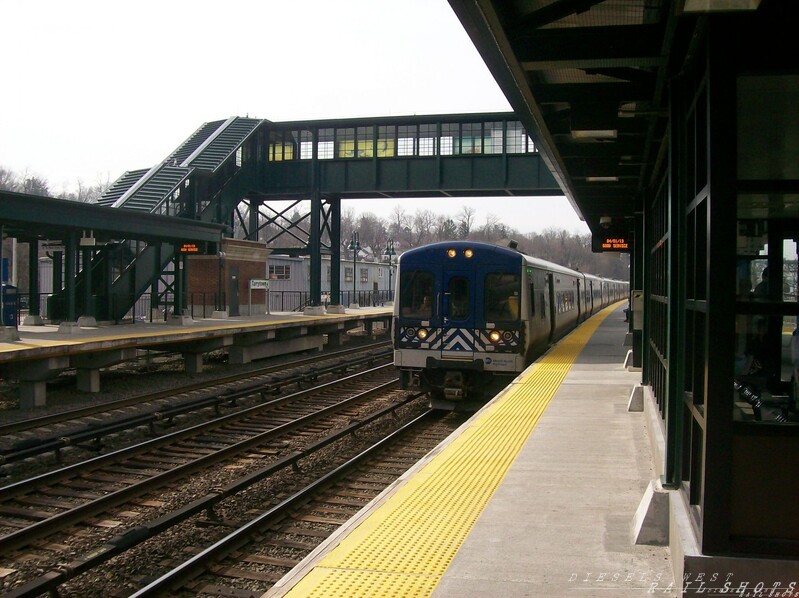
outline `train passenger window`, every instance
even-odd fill
[[[485,297],[484,314],[485,322],[510,321],[519,319],[520,295],[520,278],[519,274],[499,273],[488,273],[485,279],[484,297]]]
[[[469,314],[469,287],[468,280],[464,277],[452,277],[449,281],[447,290],[448,300],[448,306],[449,317],[454,320],[463,320],[467,318]]]
[[[427,271],[407,271],[401,273],[400,286],[400,316],[422,319],[429,319],[432,315],[432,299],[434,287],[434,278],[432,273]]]

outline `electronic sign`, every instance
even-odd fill
[[[604,234],[599,236],[595,235],[592,238],[593,252],[626,252],[628,253],[632,251],[632,242],[627,236],[615,234]]]

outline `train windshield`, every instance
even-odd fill
[[[447,291],[449,317],[454,320],[466,320],[469,316],[469,281],[464,276],[454,276],[449,280]]]
[[[506,273],[490,273],[485,276],[484,298],[485,296],[484,317],[486,322],[509,321],[519,320],[520,308],[520,274]]]
[[[400,316],[422,319],[429,319],[432,315],[432,299],[434,287],[434,277],[432,273],[427,271],[402,272],[400,283]]]

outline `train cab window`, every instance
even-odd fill
[[[519,320],[520,311],[520,278],[519,274],[501,273],[488,273],[485,278],[484,298],[485,296],[484,317],[486,322],[509,321]]]
[[[400,316],[422,319],[429,319],[432,315],[432,300],[434,285],[434,277],[432,273],[427,271],[402,272],[400,282]]]
[[[457,276],[450,278],[447,289],[448,303],[448,309],[449,317],[454,320],[465,320],[469,315],[469,285],[468,280],[464,277]]]

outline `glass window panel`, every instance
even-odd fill
[[[318,159],[332,159],[334,156],[334,140],[335,138],[334,129],[330,128],[323,129],[319,129],[318,134]]]
[[[403,125],[398,127],[397,152],[398,156],[412,156],[416,155],[417,129],[416,125]]]
[[[482,123],[463,123],[461,126],[461,154],[478,154],[482,153]]]
[[[430,271],[403,271],[400,277],[400,310],[401,316],[423,319],[429,319],[432,315],[432,301],[434,286],[434,276]]]
[[[351,158],[355,157],[355,128],[338,128],[336,131],[336,158]]]
[[[525,153],[527,136],[520,122],[516,121],[507,122],[507,152],[512,154]]]
[[[362,158],[369,158],[374,156],[374,150],[373,127],[357,127],[357,157]]]
[[[379,126],[378,130],[377,151],[377,157],[394,157],[396,154],[396,145],[395,141],[396,135],[396,126]]]
[[[499,121],[500,122],[491,122],[485,123],[484,133],[483,148],[484,153],[489,154],[501,154],[503,151],[503,122]]]
[[[520,274],[508,273],[490,273],[485,276],[484,298],[485,296],[484,317],[486,322],[500,322],[515,321],[519,319],[520,312],[519,308],[520,302]]]
[[[453,320],[460,321],[467,319],[469,316],[469,283],[466,277],[459,276],[451,277],[448,283],[447,294],[447,301],[449,317]]]
[[[451,155],[460,153],[459,151],[458,138],[460,134],[458,123],[445,123],[441,125],[440,148],[441,155]]]
[[[437,126],[434,124],[423,124],[419,126],[419,156],[429,156],[436,155],[437,150],[436,146],[437,130]]]

